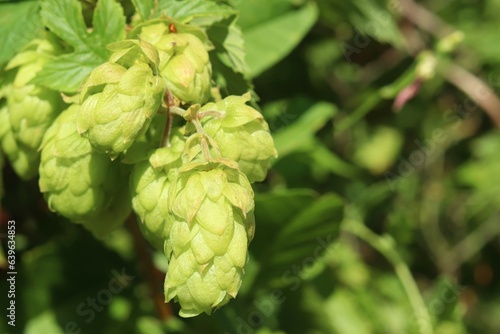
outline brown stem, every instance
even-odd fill
[[[171,305],[169,303],[165,303],[165,299],[163,293],[164,274],[156,268],[151,258],[151,254],[147,247],[139,229],[136,220],[135,215],[131,214],[128,218],[125,224],[133,238],[135,247],[140,265],[145,273],[154,303],[158,317],[163,320],[166,320],[174,316]]]
[[[169,138],[170,140],[170,133],[172,128],[173,116],[174,116],[170,111],[170,107],[175,106],[176,106],[175,100],[173,96],[169,90],[167,89],[165,92],[165,98],[167,107],[166,110],[167,119],[164,130],[162,135],[162,139],[160,145],[160,147],[169,147],[170,145]]]
[[[492,120],[496,127],[500,128],[500,100],[493,90],[483,81],[475,75],[468,71],[464,68],[452,62],[446,69],[444,74],[446,79],[452,84],[469,96],[470,99],[484,110]]]
[[[416,3],[412,0],[401,0],[401,7],[403,15],[411,22],[423,30],[431,34],[441,38],[455,31],[453,27],[431,12],[424,7]]]
[[[493,90],[485,82],[469,71],[456,63],[451,63],[444,71],[444,75],[445,79],[463,92],[486,112],[493,122],[496,127],[500,127],[500,100]],[[406,18],[418,27],[423,30],[438,38],[442,38],[457,30],[456,29],[422,6],[416,3],[412,0],[401,0],[401,6],[403,14]]]
[[[170,140],[170,133],[172,128],[173,116],[174,116],[168,109],[167,112],[167,121],[166,121],[164,130],[162,135],[162,139],[160,145],[160,147],[170,147],[170,143],[169,138]]]

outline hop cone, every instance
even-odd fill
[[[159,50],[160,64],[159,66],[161,75],[165,78],[168,90],[177,98],[186,103],[204,103],[211,97],[211,75],[212,71],[208,53],[202,41],[195,34],[188,32],[170,32],[168,27],[165,23],[160,23],[149,26],[143,27],[140,34],[140,38],[154,45]]]
[[[23,179],[30,179],[36,175],[40,157],[38,150],[45,132],[63,108],[64,104],[59,93],[30,82],[43,67],[60,49],[49,39],[36,39],[31,42],[18,54],[10,61],[6,68],[10,73],[15,73],[15,77],[10,87],[7,99],[8,119],[2,115],[2,145],[16,173]]]
[[[200,112],[216,111],[222,115],[219,117],[205,117],[202,122],[205,133],[213,138],[218,145],[222,157],[232,160],[237,162],[241,171],[247,176],[250,182],[261,181],[266,177],[269,161],[272,157],[276,157],[277,154],[272,137],[269,132],[269,128],[262,115],[255,109],[245,104],[249,99],[249,95],[242,96],[230,96],[216,103],[208,103],[201,108]]]
[[[179,132],[172,138],[170,147],[161,148],[155,151],[150,157],[149,161],[143,161],[136,164],[132,170],[130,188],[133,209],[139,217],[139,221],[140,230],[148,241],[159,250],[163,250],[164,242],[165,238],[164,233],[166,218],[168,215],[168,196],[171,180],[176,173],[176,169],[182,165],[181,156],[185,141]]]
[[[92,145],[101,151],[109,153],[113,157],[130,147],[136,139],[146,131],[154,115],[160,107],[164,92],[164,84],[156,72],[158,57],[156,50],[148,43],[129,40],[110,45],[110,49],[114,51],[109,61],[95,68],[83,85],[80,98],[82,104],[78,113],[77,122],[78,132],[88,139]]]
[[[33,173],[33,166],[37,166],[39,158],[37,154],[33,154],[30,150],[21,148],[15,138],[11,128],[9,117],[8,107],[5,105],[0,108],[0,139],[2,148],[11,165],[18,175],[24,179],[28,179],[32,177],[36,174],[36,168]]]
[[[236,296],[240,286],[247,257],[247,247],[253,236],[254,227],[253,212],[254,206],[252,189],[246,177],[237,168],[236,163],[222,160],[220,162],[198,163],[189,163],[181,168],[177,177],[172,182],[169,193],[169,213],[165,227],[165,234],[168,238],[165,244],[165,251],[170,260],[165,283],[165,296],[167,301],[175,298],[181,306],[180,316],[189,317],[205,312],[209,315],[214,308],[220,307]]]
[[[87,140],[78,135],[76,128],[76,115],[79,105],[72,105],[60,115],[46,133],[42,145],[39,186],[47,201],[50,209],[77,223],[82,223],[91,230],[103,232],[123,222],[130,211],[129,198],[123,180],[127,175],[123,164],[111,161],[107,155],[95,151]]]

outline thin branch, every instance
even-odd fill
[[[493,90],[483,81],[475,75],[456,63],[450,63],[443,72],[445,79],[470,97],[470,99],[482,108],[488,115],[496,126],[500,128],[500,100]],[[441,19],[435,14],[411,0],[401,0],[401,6],[402,12],[405,17],[419,28],[438,38],[444,38],[457,30]]]
[[[489,219],[489,220],[482,224],[475,230],[469,234],[461,241],[452,248],[448,253],[449,258],[456,269],[476,255],[484,246],[486,244],[495,238],[500,234],[500,212]]]
[[[430,316],[422,296],[408,266],[400,256],[398,250],[396,249],[394,240],[388,235],[384,236],[380,236],[373,232],[361,222],[354,219],[348,220],[342,226],[344,230],[349,232],[363,240],[383,255],[392,265],[397,276],[401,282],[410,302],[416,317],[424,322],[419,321],[419,332],[422,334],[433,334]]]
[[[496,126],[500,128],[500,100],[493,90],[482,80],[464,68],[452,62],[446,69],[444,73],[446,79],[455,86],[467,95],[468,95],[471,100],[482,108],[488,115]]]
[[[454,27],[450,25],[430,11],[411,0],[400,0],[402,13],[408,20],[421,29],[429,33],[438,37],[442,38],[446,36],[455,31]]]

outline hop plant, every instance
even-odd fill
[[[79,106],[74,103],[58,117],[45,134],[42,145],[39,186],[46,199],[50,209],[77,223],[82,223],[91,230],[103,233],[122,223],[130,211],[130,199],[122,180],[127,177],[126,166],[117,162],[112,162],[107,155],[95,151],[88,141],[80,136],[76,130],[76,116]]]
[[[210,17],[199,16],[199,6],[187,6],[184,13],[174,13],[178,5],[158,6],[142,10],[130,15],[114,0],[97,2],[92,18],[81,16],[78,3],[44,0],[40,10],[41,34],[0,70],[0,168],[4,155],[22,179],[27,179],[39,172],[39,187],[51,210],[84,227],[100,239],[124,222],[133,208],[142,234],[151,244],[164,252],[169,264],[164,286],[165,301],[177,300],[181,307],[180,315],[186,317],[213,312],[238,294],[248,256],[248,246],[254,235],[254,196],[251,183],[265,179],[269,160],[277,154],[268,126],[259,112],[247,105],[250,95],[222,97],[222,93],[252,86],[248,80],[241,36],[229,5],[213,4],[208,11],[218,7]],[[212,81],[212,64],[208,53],[213,47],[217,57],[215,81]],[[77,61],[82,63],[82,68],[75,71]],[[62,14],[67,20],[53,20]],[[181,20],[175,22],[166,13]],[[67,47],[71,54],[63,54]]]
[[[14,77],[12,82],[8,88],[7,101],[7,109],[3,111],[0,134],[5,152],[17,174],[24,179],[32,179],[36,174],[40,158],[38,150],[45,132],[50,125],[64,107],[60,93],[30,82],[49,60],[61,50],[50,36],[45,39],[36,39],[31,42],[9,62],[6,68]]]
[[[204,312],[210,315],[214,308],[219,308],[237,295],[241,282],[247,258],[247,247],[254,234],[253,201],[253,191],[246,176],[238,170],[236,163],[226,160],[206,162],[194,162],[184,165],[171,185],[168,194],[169,212],[165,226],[165,252],[170,261],[165,281],[165,296],[167,301],[177,299],[181,306],[180,316],[191,317]]]
[[[177,32],[176,29],[172,29],[164,23],[158,23],[152,25],[143,27],[138,37],[152,44],[158,49],[159,53],[160,62],[159,66],[160,72],[166,81],[167,89],[176,97],[184,103],[204,103],[211,97],[211,78],[212,70],[207,50],[199,36],[201,34],[194,34],[195,31],[185,32]]]
[[[113,158],[130,147],[138,137],[145,133],[153,117],[160,107],[164,93],[164,82],[157,74],[158,58],[157,52],[151,44],[134,40],[129,40],[113,44],[109,47],[113,52],[109,61],[95,68],[83,85],[80,97],[81,107],[78,113],[77,122],[78,132],[88,139],[92,145],[101,151],[109,153]]]
[[[209,116],[202,119],[203,129],[205,134],[213,138],[217,144],[221,155],[225,158],[236,161],[240,170],[247,176],[250,182],[261,181],[266,177],[268,168],[269,160],[273,157],[277,157],[277,153],[268,125],[265,121],[261,113],[246,104],[250,98],[249,94],[241,96],[230,96],[216,103],[209,103],[203,106],[199,111],[200,114],[206,113]]]

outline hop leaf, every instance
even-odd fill
[[[158,59],[156,50],[148,43],[131,40],[112,44],[110,48],[115,52],[110,56],[110,61],[95,68],[83,85],[81,93],[81,107],[78,113],[77,122],[78,132],[88,139],[92,145],[101,151],[106,152],[114,157],[131,146],[138,137],[145,133],[154,115],[160,107],[164,92],[164,84],[156,71]]]
[[[122,222],[130,212],[130,203],[126,187],[122,180],[128,176],[125,166],[117,162],[113,162],[104,154],[95,151],[87,140],[78,135],[76,128],[76,115],[79,105],[72,105],[62,113],[48,130],[43,139],[41,157],[39,186],[47,201],[50,209],[77,223],[82,223],[88,228],[98,233],[103,233]]]
[[[176,97],[185,103],[204,103],[211,97],[211,78],[212,70],[208,52],[199,37],[190,32],[171,32],[166,24],[162,23],[152,25],[143,27],[139,35],[141,39],[153,44],[158,49],[160,61],[159,67],[161,75],[165,78],[168,90]]]
[[[272,137],[269,132],[269,128],[262,115],[256,110],[245,104],[250,98],[249,94],[242,96],[230,96],[216,103],[209,103],[203,106],[199,112],[206,112],[215,111],[220,115],[217,117],[212,116],[206,117],[202,120],[204,132],[213,138],[218,145],[222,157],[232,160],[237,162],[240,170],[247,176],[250,182],[261,181],[266,177],[269,161],[273,157],[277,157],[277,152]]]
[[[7,110],[2,117],[2,127],[0,135],[5,152],[17,174],[24,179],[35,177],[40,158],[38,150],[45,132],[63,108],[64,104],[61,98],[60,93],[31,83],[30,82],[50,59],[59,52],[58,46],[50,39],[35,39],[10,61],[6,68],[11,74],[16,76],[8,89],[7,102]]]
[[[204,163],[189,163],[182,167],[170,186],[169,197],[169,213],[164,233],[168,237],[165,243],[165,252],[170,261],[165,283],[165,296],[167,301],[175,298],[181,305],[180,316],[191,317],[203,312],[210,314],[214,308],[220,307],[236,296],[240,286],[247,257],[247,245],[253,237],[254,225],[253,212],[254,206],[252,189],[245,175],[240,172],[234,162],[221,160]]]

